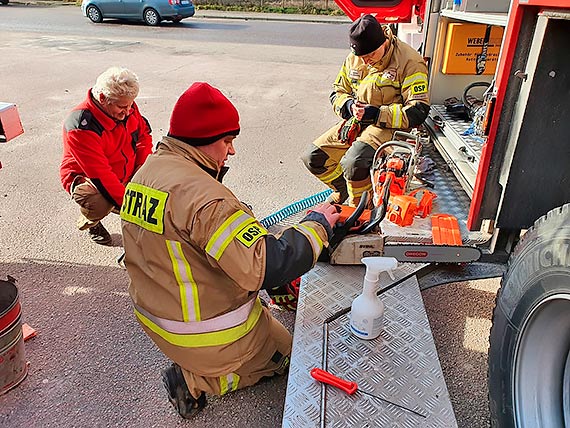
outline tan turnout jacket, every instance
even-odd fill
[[[405,129],[410,127],[406,112],[410,107],[419,102],[429,105],[427,66],[421,56],[412,47],[396,38],[387,27],[384,27],[386,36],[390,42],[387,52],[379,62],[369,67],[364,62],[361,58],[350,53],[345,60],[333,85],[336,95],[333,104],[333,109],[339,117],[341,109],[348,98],[353,98],[364,103],[380,107],[380,113],[377,124],[385,128]]]
[[[131,281],[129,288],[137,318],[146,332],[168,357],[196,376],[221,377],[220,389],[206,392],[224,393],[224,376],[237,372],[253,358],[271,359],[279,344],[270,341],[272,317],[267,309],[262,307],[256,294],[266,279],[267,240],[276,241],[255,218],[250,209],[239,201],[234,194],[217,179],[220,173],[214,160],[196,148],[172,138],[164,137],[156,152],[149,157],[127,187],[121,213],[126,264]],[[298,276],[314,265],[327,238],[325,227],[316,221],[305,221],[288,230],[291,244],[307,260],[306,267]],[[287,341],[290,350],[290,337],[276,341]]]

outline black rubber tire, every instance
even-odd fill
[[[101,23],[103,20],[103,16],[100,10],[97,6],[91,5],[89,5],[86,10],[87,17],[93,22],[96,23]]]
[[[492,428],[555,428],[569,426],[570,422],[570,203],[553,210],[535,222],[534,226],[522,237],[511,257],[497,297],[490,336],[489,361],[489,397]]]
[[[148,8],[143,11],[143,19],[146,24],[150,26],[158,26],[162,20],[159,14],[155,9],[151,8]]]
[[[7,5],[9,2],[9,0],[0,0],[0,3],[4,5]]]

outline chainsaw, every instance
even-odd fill
[[[381,233],[380,224],[389,210],[391,196],[405,195],[411,188],[413,178],[417,179],[428,188],[434,185],[414,173],[422,147],[420,135],[396,131],[393,140],[383,144],[376,150],[370,171],[372,186],[371,197],[367,191],[362,196],[358,207],[354,208],[337,204],[337,209],[341,214],[341,218],[335,227],[333,236],[330,241],[328,251],[323,251],[320,261],[328,261],[332,264],[345,264],[352,265],[359,264],[362,257],[377,256],[393,257],[402,262],[433,263],[464,263],[478,260],[482,254],[479,249],[471,246],[453,245],[411,244],[386,243],[386,237]],[[404,137],[405,141],[399,140]]]

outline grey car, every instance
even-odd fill
[[[168,20],[177,23],[183,19],[193,16],[195,12],[195,8],[192,0],[83,0],[81,6],[84,17],[85,16],[95,23],[100,23],[106,18],[113,18],[130,20],[143,21],[148,25],[153,26],[159,25],[162,20]]]

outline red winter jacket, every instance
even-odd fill
[[[109,116],[99,107],[94,103],[90,89],[86,100],[75,108],[70,114],[64,124],[63,135],[63,157],[60,168],[61,181],[65,190],[70,193],[70,187],[76,175],[82,175],[89,178],[105,198],[109,200],[116,208],[121,207],[126,183],[130,181],[135,172],[144,162],[152,150],[151,128],[148,122],[140,113],[135,102],[127,118],[122,121],[117,121]]]

